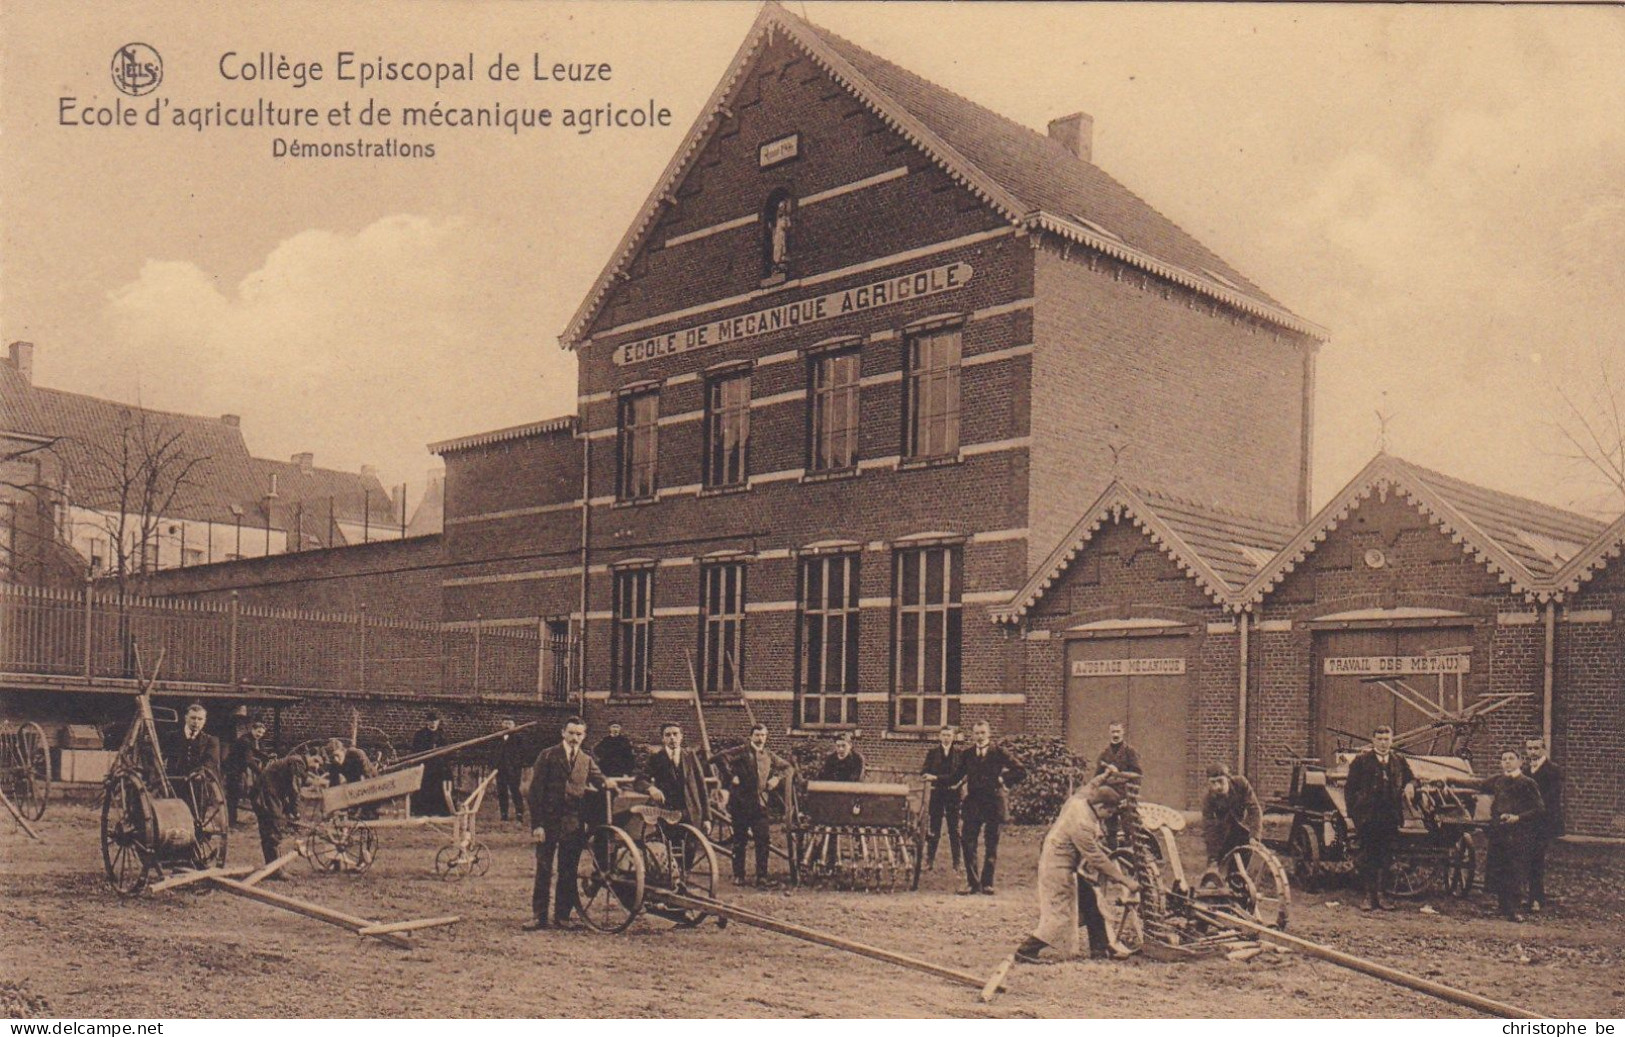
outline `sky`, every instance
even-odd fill
[[[197,414],[239,413],[251,451],[274,458],[312,450],[320,466],[377,465],[385,481],[420,487],[435,461],[426,443],[573,412],[576,365],[556,341],[737,50],[758,9],[754,3],[5,4],[0,25],[0,338],[36,343],[36,383]],[[1625,384],[1625,7],[1404,5],[793,4],[791,10],[1035,130],[1074,110],[1094,116],[1094,160],[1296,312],[1331,331],[1319,357],[1314,437],[1315,503],[1332,496],[1379,448],[1494,488],[1610,516],[1622,506],[1587,469],[1564,461],[1562,392],[1587,407],[1604,367]],[[173,127],[173,111],[263,100],[296,107],[442,105],[575,108],[605,105],[670,108],[669,127],[593,130]],[[339,51],[363,61],[476,61],[476,82],[369,84],[336,79]],[[274,158],[274,139],[433,141],[434,159]],[[109,74],[114,53],[136,41],[161,53],[165,80],[151,95],[122,97]],[[163,127],[62,125],[63,97],[72,111],[167,101]],[[325,66],[321,82],[245,81],[240,68],[264,52]],[[609,82],[535,81],[532,59],[609,65]],[[520,66],[519,82],[492,82],[485,71],[499,52]]]

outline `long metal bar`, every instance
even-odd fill
[[[933,975],[979,990],[983,988],[985,981],[983,977],[836,935],[787,922],[708,898],[661,889],[650,889],[647,895],[648,900],[681,910],[701,911],[747,925]]]
[[[505,736],[537,726],[541,721],[530,721],[511,728],[505,728],[456,743],[425,751],[403,757],[386,766],[379,769],[379,775],[399,770]]]
[[[1495,1000],[1429,980],[1276,930],[1238,916],[1211,912],[1187,900],[1188,909],[1194,916],[1212,924],[1240,929],[1267,940],[1376,978],[1497,1017],[1539,1019],[1548,1017],[1517,1006]]]

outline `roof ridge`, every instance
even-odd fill
[[[217,415],[213,416],[182,411],[163,409],[77,391],[46,386],[30,385],[32,392],[68,397],[93,403],[105,407],[123,408],[138,411],[157,416],[178,418],[200,422],[206,422],[226,428],[236,429],[240,433],[240,426],[233,426],[226,423]]]
[[[1410,469],[1424,479],[1433,479],[1481,493],[1492,495],[1504,500],[1552,512],[1594,527],[1591,537],[1595,536],[1608,528],[1609,523],[1584,514],[1518,494],[1473,482],[1438,471],[1394,455],[1387,455],[1390,459]]]

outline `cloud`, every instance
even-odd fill
[[[269,457],[312,449],[320,465],[353,469],[363,463],[378,463],[389,479],[418,482],[431,459],[422,448],[429,441],[567,412],[574,408],[575,363],[538,330],[538,313],[548,308],[537,293],[479,244],[484,237],[459,220],[394,214],[349,235],[312,228],[281,241],[239,284],[228,285],[191,262],[149,260],[136,278],[108,296],[109,347],[99,359],[114,371],[128,364],[147,406],[199,413],[240,412],[251,450]]]

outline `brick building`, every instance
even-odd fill
[[[1054,724],[1058,689],[1026,642],[992,621],[1121,471],[1207,517],[1245,509],[1249,528],[1280,530],[1308,515],[1310,412],[1319,329],[1294,315],[1090,161],[1090,119],[1062,117],[1041,136],[769,4],[560,341],[580,357],[578,414],[434,445],[447,462],[445,619],[452,624],[543,623],[570,652],[559,678],[582,690],[595,722],[613,713],[641,732],[663,715],[691,716],[689,671],[712,707],[712,730],[740,736],[747,711],[794,735],[859,727],[867,755],[916,762],[913,742],[943,723],[988,718],[1005,732]]]

